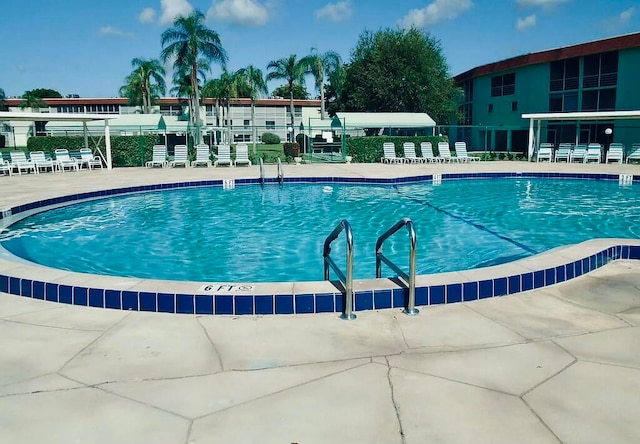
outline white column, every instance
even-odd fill
[[[541,140],[541,138],[540,140],[541,125],[542,120],[537,120],[536,123],[537,123],[536,136],[534,146],[537,145],[539,148]]]
[[[109,119],[105,120],[105,137],[106,157],[107,169],[110,170],[112,169],[112,160],[111,145],[110,136]]]
[[[528,150],[528,155],[529,161],[532,161],[533,157],[534,147],[534,120],[530,118],[529,137],[528,143],[529,141]]]
[[[83,126],[84,142],[84,146],[85,148],[89,148],[88,139],[88,133],[87,122],[85,121],[83,121]]]

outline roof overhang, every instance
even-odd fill
[[[599,120],[639,119],[640,119],[640,110],[633,111],[611,111],[589,112],[548,113],[543,113],[523,114],[522,119],[553,121],[576,121]]]
[[[65,121],[69,122],[73,121],[78,122],[103,121],[115,119],[119,118],[119,115],[99,114],[86,114],[64,113],[50,113],[28,112],[0,112],[0,121]]]

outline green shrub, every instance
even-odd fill
[[[262,136],[262,142],[269,145],[274,144],[279,144],[280,142],[280,137],[277,135],[269,132],[265,132]]]
[[[112,165],[115,167],[136,166],[144,166],[146,161],[151,160],[152,154],[152,146],[158,143],[162,143],[158,135],[142,135],[140,136],[111,136]],[[30,137],[27,142],[27,147],[28,151],[35,151],[40,150],[51,155],[58,148],[66,148],[70,150],[78,150],[84,146],[84,136],[49,136],[43,137],[39,136],[37,137]],[[106,156],[104,138],[100,138],[97,145]],[[90,138],[90,148],[94,147],[95,138]]]
[[[395,136],[369,136],[367,137],[350,137],[346,139],[346,155],[352,156],[352,161],[362,163],[375,163],[379,162],[383,156],[383,143],[388,142],[394,143],[396,150],[396,155],[403,156],[404,154],[402,147],[404,142],[415,142],[417,156],[421,154],[420,147],[420,142],[431,142],[436,156],[438,155],[437,146],[438,142],[448,140],[444,137],[434,136],[419,136],[415,137]]]
[[[0,148],[5,148],[6,144],[6,139],[4,135],[0,134]]]
[[[285,157],[288,158],[298,157],[299,155],[299,145],[297,142],[291,143],[292,142],[287,142],[283,144],[283,149]]]

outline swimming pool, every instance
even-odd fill
[[[287,184],[283,186],[240,186],[227,191],[219,187],[203,187],[144,193],[99,200],[61,208],[32,216],[13,225],[4,235],[3,246],[14,254],[37,263],[60,269],[97,274],[174,280],[232,282],[317,281],[322,279],[322,246],[325,238],[341,218],[347,218],[353,227],[355,246],[355,277],[361,279],[375,277],[375,242],[378,236],[402,217],[410,217],[414,222],[418,239],[418,274],[469,269],[508,262],[560,246],[598,237],[640,238],[640,196],[637,185],[620,186],[617,181],[516,178],[443,181],[439,186],[430,182],[368,185],[330,184]],[[404,267],[408,260],[408,243],[404,233],[398,233],[385,244],[385,253]],[[336,241],[332,255],[340,265],[344,262],[344,243]],[[392,276],[387,269],[382,275]]]

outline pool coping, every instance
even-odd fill
[[[207,315],[255,315],[341,312],[345,306],[340,283],[326,281],[277,283],[200,282],[142,279],[71,272],[39,265],[16,257],[5,250],[0,252],[0,292],[65,304],[126,310]],[[463,302],[518,293],[550,286],[573,279],[595,270],[614,260],[625,259],[640,259],[640,239],[595,239],[559,248],[508,263],[484,268],[416,276],[416,306],[423,306]],[[6,226],[35,213],[79,202],[151,191],[210,186],[230,187],[260,184],[260,178],[240,178],[148,184],[83,192],[23,203],[0,212],[0,224]],[[392,185],[431,181],[485,178],[544,178],[605,180],[620,181],[620,174],[600,173],[537,172],[464,172],[460,173],[439,173],[389,178],[323,176],[285,178],[285,183],[332,183]],[[395,279],[376,279],[354,280],[354,311],[405,307],[409,290]],[[627,174],[635,182],[640,182],[640,175]],[[275,178],[266,179],[267,186],[276,183]]]

